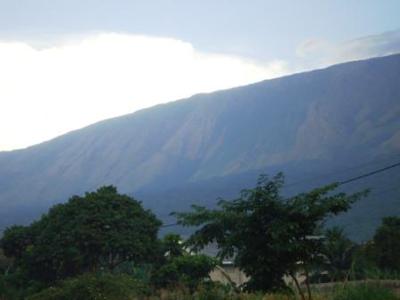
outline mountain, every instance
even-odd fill
[[[288,195],[333,181],[350,178],[400,161],[400,55],[383,57],[332,66],[326,69],[297,74],[237,88],[204,94],[139,111],[125,116],[103,121],[44,143],[20,150],[0,153],[0,228],[16,223],[27,223],[45,211],[50,205],[67,200],[72,194],[81,194],[105,184],[115,184],[120,191],[133,195],[143,201],[144,205],[155,210],[165,221],[170,211],[184,209],[192,203],[214,205],[218,196],[234,197],[240,189],[254,186],[259,173],[273,174],[279,171],[285,171],[288,184],[285,191]],[[370,197],[357,204],[351,212],[335,221],[343,224],[354,237],[361,239],[369,237],[382,216],[400,213],[400,166],[343,186],[349,191],[367,187],[373,188]]]

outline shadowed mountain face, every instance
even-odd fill
[[[0,227],[29,221],[54,203],[65,201],[73,194],[80,194],[105,184],[115,184],[120,191],[134,195],[163,216],[174,210],[182,209],[194,202],[213,205],[217,196],[233,196],[242,188],[254,186],[258,174],[285,171],[289,182],[295,182],[284,191],[289,194],[335,180],[345,179],[400,161],[400,54],[386,57],[348,63],[313,72],[303,73],[228,90],[194,96],[188,99],[158,106],[121,117],[104,121],[27,149],[0,153]],[[381,217],[388,214],[400,214],[400,195],[396,186],[400,186],[400,168],[394,169],[347,186],[349,190],[368,187],[384,190],[386,194],[377,202],[373,195],[355,207],[351,213],[339,219],[355,235],[359,231],[368,236]]]

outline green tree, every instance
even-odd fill
[[[192,293],[198,285],[205,279],[209,277],[210,272],[215,268],[217,261],[209,256],[202,254],[197,254],[191,255],[187,254],[182,256],[173,257],[170,259],[155,272],[153,280],[157,287],[172,287],[183,286],[188,288]]]
[[[175,213],[179,224],[186,226],[201,226],[187,241],[197,249],[201,248],[212,242],[216,242],[219,248],[219,258],[234,257],[235,263],[251,278],[245,287],[250,290],[273,290],[285,287],[283,280],[283,275],[289,275],[298,283],[295,274],[299,268],[303,269],[308,276],[308,267],[318,259],[324,243],[319,237],[322,226],[327,218],[340,213],[349,209],[352,203],[361,197],[364,193],[359,193],[348,196],[343,193],[332,193],[338,185],[334,184],[289,198],[284,198],[280,193],[284,183],[283,174],[279,174],[270,180],[265,176],[261,176],[257,185],[254,189],[244,190],[238,199],[230,201],[220,199],[217,209],[209,209],[199,206],[193,206],[193,212]]]
[[[12,263],[12,259],[8,258],[4,255],[3,251],[0,247],[0,276],[8,273],[11,267]]]
[[[66,203],[55,205],[38,221],[27,227],[15,226],[5,230],[1,243],[5,255],[14,257],[17,265],[27,271],[30,278],[48,282],[89,271],[106,270],[112,271],[117,267],[125,262],[141,263],[151,261],[157,247],[157,234],[161,222],[149,211],[143,209],[140,202],[126,195],[119,194],[114,186],[100,187],[96,192],[86,193],[84,197],[74,196]]]
[[[27,247],[33,243],[33,232],[36,227],[36,224],[29,227],[22,226],[16,225],[12,226],[6,229],[0,242],[4,253],[8,257],[12,257],[20,260],[23,256]]]
[[[161,248],[163,252],[163,258],[158,266],[154,271],[152,280],[156,287],[172,287],[183,286],[188,288],[192,292],[204,279],[209,278],[209,274],[215,267],[217,263],[217,260],[203,254],[196,254],[191,252],[182,241],[182,238],[176,234],[168,234],[163,239],[161,243]]]
[[[347,279],[351,270],[355,254],[358,248],[356,244],[346,237],[343,229],[338,227],[334,227],[326,230],[324,234],[324,243],[322,253],[326,259],[324,265],[329,274],[330,280],[333,281],[339,281]]]
[[[376,261],[377,265],[382,269],[390,271],[400,271],[400,217],[396,217],[391,217],[383,218],[382,223],[376,232],[373,238],[374,246],[374,254]]]
[[[185,250],[182,239],[179,234],[168,234],[166,235],[165,235],[161,243],[161,248],[163,252],[163,254],[166,258],[170,258],[182,256],[185,254]]]

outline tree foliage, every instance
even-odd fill
[[[203,254],[196,254],[187,249],[180,236],[176,234],[168,234],[163,239],[161,244],[164,254],[164,258],[159,266],[154,272],[153,281],[157,287],[173,287],[182,286],[188,288],[192,291],[205,279],[209,278],[209,274],[215,267],[217,263],[217,260]]]
[[[197,286],[205,279],[209,277],[210,272],[215,268],[217,261],[209,256],[202,254],[195,254],[193,255],[185,255],[171,258],[155,272],[154,281],[157,287],[173,287],[181,286],[189,288],[189,290],[194,291]]]
[[[348,238],[346,236],[343,229],[338,227],[334,227],[326,230],[324,234],[324,243],[322,253],[325,259],[325,263],[324,266],[328,272],[331,281],[338,281],[347,279],[351,270],[353,262],[358,246]]]
[[[255,188],[244,190],[238,199],[230,201],[220,199],[217,209],[209,209],[199,206],[193,206],[192,212],[180,213],[175,213],[180,224],[186,226],[201,226],[187,241],[194,247],[200,249],[215,241],[219,248],[218,256],[222,258],[233,257],[237,266],[241,268],[251,278],[245,287],[250,290],[270,290],[285,287],[282,279],[284,275],[294,276],[299,267],[306,270],[311,263],[318,259],[322,249],[323,243],[319,236],[322,226],[327,218],[348,210],[355,201],[365,193],[358,193],[349,196],[343,193],[332,193],[338,186],[334,184],[320,188],[289,198],[285,198],[280,194],[285,180],[282,174],[278,174],[270,180],[265,176],[261,176]]]
[[[150,261],[157,246],[157,233],[161,223],[151,212],[143,209],[140,202],[126,195],[119,194],[114,186],[100,187],[96,192],[86,193],[84,197],[74,196],[66,203],[55,205],[38,221],[29,226],[15,226],[5,230],[1,243],[5,255],[15,258],[17,264],[28,273],[30,278],[46,281],[52,281],[79,274],[87,271],[106,270],[112,270],[121,264],[128,261],[139,263]]]
[[[165,235],[161,243],[161,247],[164,256],[167,260],[172,258],[182,256],[185,254],[185,250],[181,236],[177,234],[169,234]]]
[[[387,217],[382,220],[381,226],[377,229],[373,239],[374,244],[374,254],[376,261],[377,265],[382,269],[390,271],[400,271],[400,217]]]

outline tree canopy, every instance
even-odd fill
[[[206,255],[193,253],[188,249],[185,246],[180,236],[176,234],[167,234],[161,242],[161,248],[164,253],[164,259],[155,271],[153,275],[153,281],[156,286],[161,287],[170,287],[185,286],[192,291],[206,279],[209,278],[210,272],[214,269],[217,264],[217,260]]]
[[[400,217],[391,216],[393,217],[387,217],[382,220],[382,223],[378,229],[377,229],[373,239],[373,243],[374,253],[377,265],[381,268],[385,270],[392,271],[400,271]]]
[[[126,195],[119,194],[114,186],[100,187],[96,192],[87,193],[83,196],[73,196],[67,203],[55,205],[39,220],[28,226],[14,226],[5,230],[1,245],[6,256],[14,257],[18,266],[28,272],[30,277],[44,281],[51,281],[79,274],[88,271],[95,271],[101,269],[112,270],[126,261],[137,263],[151,261],[157,246],[157,234],[161,222],[150,211],[143,209],[141,203]]]
[[[348,238],[346,236],[344,232],[343,228],[338,227],[334,227],[326,230],[324,234],[324,245],[322,253],[324,255],[325,261],[324,267],[328,272],[331,281],[335,281],[348,279],[348,278],[356,252],[358,249],[357,244],[356,244]]]
[[[319,235],[322,227],[327,218],[348,210],[355,201],[365,193],[358,193],[350,195],[334,192],[338,185],[333,184],[288,198],[284,198],[281,194],[281,190],[284,184],[284,178],[281,173],[270,179],[265,176],[261,176],[255,188],[244,190],[238,199],[230,200],[220,200],[216,209],[209,209],[199,206],[193,206],[193,211],[182,213],[175,213],[179,224],[186,226],[197,226],[201,227],[189,238],[188,243],[196,249],[200,249],[213,242],[217,243],[219,250],[218,256],[222,258],[233,257],[235,262],[251,279],[245,287],[250,290],[271,290],[284,287],[283,278],[285,274],[295,278],[294,274],[300,266],[307,271],[307,266],[317,259],[323,247],[323,242]]]

